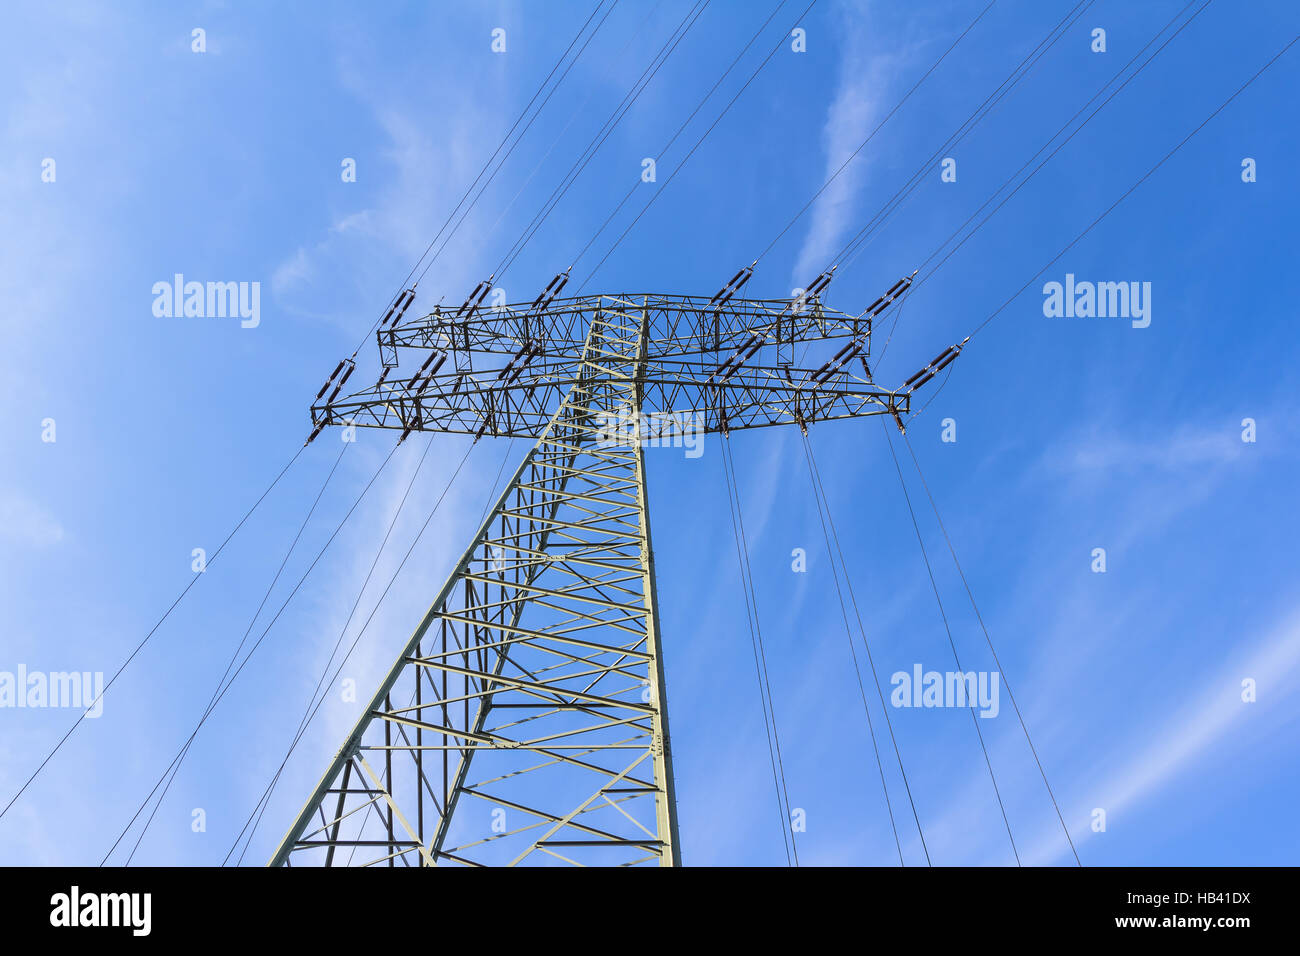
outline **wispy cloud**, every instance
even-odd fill
[[[358,176],[383,186],[367,193],[367,205],[343,212],[319,235],[307,237],[273,269],[272,287],[283,308],[300,315],[315,314],[304,302],[323,287],[336,287],[338,282],[320,283],[322,276],[347,276],[353,285],[369,290],[380,284],[386,293],[398,291],[387,287],[420,258],[498,140],[505,113],[484,109],[478,99],[457,96],[449,89],[433,93],[433,101],[393,96],[394,84],[376,81],[377,71],[349,58],[339,65],[339,82],[367,109],[380,132],[379,145],[370,158],[359,157]],[[443,235],[431,254],[438,258],[423,286],[462,295],[473,283],[464,278],[480,269],[485,237],[483,224],[470,215],[441,250],[451,231]],[[352,328],[358,323],[352,312],[334,317]],[[375,302],[374,311],[379,314],[386,302]]]
[[[1294,711],[1295,696],[1286,694],[1300,671],[1300,608],[1293,608],[1251,645],[1252,649],[1212,675],[1191,702],[1169,717],[1158,730],[1141,738],[1143,745],[1130,749],[1120,770],[1090,790],[1094,798],[1085,806],[1078,806],[1072,816],[1076,820],[1086,819],[1093,805],[1104,808],[1109,821],[1162,793],[1181,776],[1203,762],[1236,726],[1256,717],[1267,720],[1271,713],[1276,719],[1278,703],[1289,700]],[[1057,842],[1036,845],[1031,855],[1035,862],[1048,862],[1059,853]],[[1242,682],[1246,677],[1256,681],[1258,700],[1252,703],[1244,702]],[[1093,836],[1093,831],[1085,829],[1075,833],[1076,844]]]
[[[1140,438],[1096,431],[1073,437],[1050,449],[1044,458],[1044,464],[1054,470],[1077,472],[1106,471],[1177,470],[1193,466],[1226,464],[1238,460],[1249,447],[1235,430],[1203,426],[1186,426],[1165,435],[1156,434]]]
[[[838,10],[843,48],[838,85],[822,131],[823,148],[826,156],[825,182],[841,168],[878,122],[881,104],[880,92],[899,65],[900,55],[881,52],[875,48],[869,17],[859,8],[851,11],[842,7]],[[821,194],[811,209],[808,230],[796,260],[792,281],[806,282],[827,267],[842,241],[856,208],[855,200],[871,166],[871,152],[869,147],[856,156]]]
[[[314,276],[314,270],[306,250],[300,247],[293,256],[283,262],[273,271],[271,284],[273,292],[278,296],[288,293],[296,286]]]
[[[1233,730],[1254,719],[1276,722],[1280,729],[1295,709],[1295,697],[1285,692],[1300,670],[1300,607],[1291,609],[1249,644],[1251,650],[1205,674],[1188,703],[1169,715],[1149,733],[1115,738],[1119,744],[1132,744],[1114,757],[1119,769],[1099,781],[1091,779],[1092,763],[1081,761],[1061,773],[1061,760],[1050,757],[1063,752],[1064,744],[1031,713],[1037,748],[1058,771],[1050,776],[1075,844],[1087,863],[1082,846],[1097,835],[1090,827],[1092,808],[1104,808],[1110,825],[1155,799],[1165,799],[1181,777],[1204,765]],[[954,782],[941,808],[925,823],[927,839],[950,861],[994,861],[1002,854],[1012,863],[1008,843],[988,801],[989,781],[982,764]],[[1023,814],[1012,816],[1022,863],[1039,866],[1074,862],[1054,814],[1039,813],[1029,823]],[[999,778],[1006,792],[1041,811],[1046,796],[1037,777],[1027,777],[1008,791],[1008,779]],[[992,754],[994,765],[1003,769],[1014,762],[1012,748],[1024,746],[1010,734]],[[1242,701],[1242,679],[1249,677],[1258,682],[1259,703]],[[1279,708],[1289,706],[1290,710],[1279,715]]]
[[[0,536],[21,546],[42,548],[51,546],[62,541],[64,537],[64,529],[60,522],[37,502],[15,491],[0,492]]]

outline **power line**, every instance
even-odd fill
[[[926,171],[931,168],[935,160],[960,142],[1003,100],[1064,35],[1067,31],[1096,0],[1080,0],[1043,38],[1039,43],[945,141],[919,166],[912,176],[842,248],[832,259],[833,263],[848,263],[877,231],[886,218],[918,187]]]
[[[360,589],[312,694],[293,738],[280,764],[231,847],[223,861],[223,866],[248,830],[248,838],[237,862],[241,863],[270,802],[270,798],[289,760],[326,697],[329,688],[347,662],[396,577],[402,569],[422,534],[466,463],[476,443],[471,442],[443,489],[407,553],[400,561],[385,589],[330,680],[326,677],[374,573],[426,459],[432,444],[431,435],[397,507]]]
[[[593,83],[582,102],[574,109],[565,125],[542,156],[534,166],[532,171],[520,186],[489,229],[489,234],[493,234],[541,170],[550,157],[563,140],[564,135],[578,118],[585,114],[587,106],[599,87]],[[631,33],[626,42],[614,58],[614,62],[620,62],[636,40],[645,32],[648,25],[662,5],[663,0],[656,0],[654,5],[635,31]]]
[[[980,12],[952,43],[894,106],[885,117],[839,167],[808,200],[777,235],[771,240],[758,257],[760,261],[802,216],[870,142],[880,130],[909,99],[922,84],[941,64],[948,55],[963,40],[994,5],[996,0],[992,1]]]
[[[823,507],[822,499],[818,492],[818,482],[813,470],[811,452],[807,435],[800,432],[819,518],[822,528],[835,587],[856,677],[882,786],[889,818],[897,849],[900,866],[905,866],[899,834],[892,810],[883,764],[870,712],[844,600]],[[849,572],[845,568],[845,576],[847,581]],[[862,638],[865,645],[865,631]],[[918,818],[917,823],[919,833],[920,827]],[[825,510],[829,511],[828,503]],[[875,671],[872,663],[873,676]]]
[[[971,340],[1003,312],[1048,270],[1081,241],[1116,208],[1153,175],[1188,142],[1250,86],[1294,45],[1300,37],[1296,36],[1291,40],[1203,120],[1078,234],[1050,260],[1038,270],[1022,285],[979,323],[966,339]],[[944,381],[921,408],[909,417],[909,423],[924,411],[947,383],[949,377],[945,377]]]
[[[769,755],[772,762],[773,781],[782,822],[782,836],[786,847],[788,864],[793,849],[793,864],[798,867],[797,843],[792,826],[792,811],[786,782],[774,704],[759,621],[756,597],[749,559],[738,490],[728,438],[724,437],[722,458],[744,598],[755,662],[759,693],[768,735]]]
[[[426,518],[424,523],[409,548],[406,554],[399,563],[398,567],[395,572],[390,578],[389,582],[367,619],[363,625],[361,630],[354,639],[347,654],[340,663],[329,683],[333,684],[358,644],[361,637],[369,626],[370,623],[391,586],[395,581],[397,576],[409,558],[428,526],[443,498],[450,489],[451,485],[449,481],[430,513]],[[486,520],[488,511],[491,507],[492,503],[495,499],[495,490],[499,485],[505,467],[511,456],[510,453],[514,446],[515,439],[511,438],[509,442],[505,453],[502,458],[496,477],[489,487],[489,496],[485,504],[482,515],[479,520],[480,525]],[[324,701],[324,696],[317,703],[308,722],[308,726]],[[366,816],[361,828],[361,832],[358,836],[358,840],[361,839],[371,818]],[[252,838],[250,834],[249,840],[245,844],[245,849],[242,851],[238,862],[242,863],[243,857],[251,843]],[[349,855],[349,866],[356,851],[357,847],[354,845]],[[415,702],[415,693],[413,692],[408,702],[408,707]],[[226,859],[223,863],[228,861],[230,853],[233,853],[234,845],[232,845],[231,849],[228,853]],[[457,476],[453,473],[452,480]],[[261,812],[265,813],[265,806]],[[463,466],[464,460],[459,464]],[[238,845],[238,837],[235,844]],[[457,471],[459,471],[459,465]]]
[[[999,202],[997,206],[953,247],[938,263],[913,285],[917,289],[936,273],[949,258],[971,238],[1025,185],[1161,52],[1213,1],[1205,0],[1201,6],[1186,20],[1131,74],[1049,154]],[[1106,83],[1036,152],[1010,177],[960,226],[918,267],[923,269],[968,225],[1063,132],[1163,34],[1196,0],[1192,0],[1173,18]]]
[[[532,96],[494,151],[489,157],[450,213],[417,261],[411,268],[401,283],[397,292],[392,295],[386,305],[368,331],[362,338],[356,349],[352,353],[355,358],[361,347],[382,321],[387,310],[391,310],[402,294],[415,274],[458,212],[507,143],[531,108],[533,104],[541,94],[557,71],[567,58],[569,53],[585,32],[587,28],[605,3],[605,0],[597,0],[596,5],[542,82],[534,92]],[[501,165],[507,161],[522,137],[522,132],[502,158]],[[470,205],[470,209],[478,201],[477,195]],[[453,235],[459,226],[458,222],[456,226],[452,231]]]
[[[580,288],[585,286],[609,257],[618,247],[642,217],[664,192],[727,113],[784,43],[787,36],[783,34],[767,55],[692,147],[663,184],[651,196],[641,210],[587,276]],[[802,20],[819,0],[812,0],[795,21]]]
[[[344,443],[333,465],[327,474],[301,523],[250,621],[239,643],[233,652],[224,672],[216,683],[211,698],[204,711],[204,715],[210,712],[225,680],[238,658],[256,622],[319,504],[350,444]],[[124,865],[129,866],[157,812],[171,787],[190,748],[189,741],[164,774],[167,781],[153,809],[142,828]],[[128,832],[158,788],[156,784],[144,802],[128,822],[101,861],[102,866]]]
[[[1076,849],[1036,749],[1032,742],[1025,721],[1012,692],[1006,673],[994,648],[989,632],[976,603],[973,593],[958,559],[950,537],[939,513],[936,502],[925,480],[914,450],[904,433],[903,442],[909,453],[952,557],[956,568],[986,639],[987,645],[999,672],[1039,771],[1077,865],[1082,866]]]
[[[950,379],[956,365],[950,365],[938,387],[932,392],[920,409],[909,415],[904,425],[911,423],[915,418],[919,417],[940,394]]]
[[[69,729],[50,751],[0,812],[0,820],[4,816],[76,730],[86,715],[97,706],[107,691],[125,670],[200,578],[202,574],[196,573],[190,581],[107,682],[93,701],[76,719]],[[205,573],[231,540],[262,502],[276,486],[300,456],[305,446],[301,446],[252,505],[205,563]]]
[[[503,258],[494,271],[498,278],[509,269],[527,244],[535,235],[623,118],[635,103],[706,9],[710,0],[703,0],[690,9],[633,86],[573,164],[569,171]]]
[[[613,2],[566,68],[519,135],[512,146],[511,151],[524,136],[540,114],[542,110],[599,31],[619,1],[613,0]],[[471,205],[467,208],[430,261],[421,272],[417,284],[429,270],[438,256],[450,241],[456,231],[468,215],[474,205],[504,166],[505,158],[502,161],[483,184]]]
[[[929,271],[909,287],[908,296],[931,278],[965,242],[971,238],[1099,112],[1120,92],[1175,38],[1213,1],[1206,1],[1186,20],[1117,88],[1039,164],[1008,195]],[[919,268],[924,268],[1018,176],[1139,58],[1175,22],[1194,4],[1196,0],[1191,0],[1172,18],[1126,63],[1051,137],[1014,173],[985,200],[966,221],[935,249]],[[954,370],[950,367],[939,386],[932,392],[920,409],[908,416],[908,423],[920,416],[944,389]],[[887,350],[901,315],[901,306],[896,312],[886,341],[877,360],[877,365]]]
[[[865,628],[852,584],[823,482],[812,445],[810,436],[806,441],[808,456],[817,487],[826,506],[826,514],[833,542],[845,575],[851,601],[878,695],[905,788],[927,864],[932,865],[927,846],[901,756],[901,751],[895,736],[879,677],[866,635]]]
[[[894,311],[893,319],[890,326],[890,329],[880,353],[875,359],[875,363],[878,369],[880,363],[890,344],[895,331],[899,325],[904,308],[914,289],[914,284],[909,284],[897,307]]]
[[[171,767],[179,760],[236,680],[308,577],[322,557],[391,460],[401,443],[399,440],[390,450],[358,496],[292,589],[266,627],[227,681],[208,710],[204,713],[172,762],[160,777],[154,789],[161,785]],[[137,815],[149,801],[147,796]]]
[[[709,90],[699,101],[691,112],[657,154],[659,158],[663,157],[717,89],[740,61],[760,35],[789,0],[779,0],[776,6],[763,22]],[[642,182],[639,176],[623,197],[589,239],[573,261],[575,265],[584,258],[587,251],[635,192]]]
[[[898,476],[927,572],[959,674],[964,673],[933,572],[915,514],[886,424],[882,418],[881,423]],[[973,704],[968,708],[981,747],[997,801],[1017,864],[1021,863],[999,788],[979,723]]]
[[[1020,81],[1096,0],[1080,0],[1051,29],[938,148],[918,166],[911,176],[840,250],[832,259],[832,267],[851,264],[890,214],[898,209],[919,186],[926,171],[930,169],[935,159],[965,138]],[[764,251],[763,256],[868,144],[885,124],[989,10],[991,4],[979,14],[851,155],[822,186]],[[877,366],[886,353],[902,312],[902,305],[914,287],[910,285],[895,311],[889,334],[876,362]],[[806,345],[802,354],[805,358],[811,345]]]
[[[587,27],[603,5],[606,0],[599,0],[592,12],[566,49],[537,90],[517,119],[514,124],[485,164],[460,200],[448,216],[443,225],[433,239],[426,248],[424,252],[411,269],[402,283],[403,288],[409,282],[411,277],[419,267],[435,244],[441,236],[450,222],[484,174],[509,140],[511,135],[523,119],[527,114],[533,103],[545,88],[551,77],[567,57],[569,52],[585,31]],[[3,817],[27,788],[31,784],[52,758],[69,738],[85,715],[98,703],[102,696],[121,674],[152,636],[157,629],[166,619],[197,580],[197,574],[196,577],[190,582],[164,614],[154,626],[113,676],[106,684],[94,702],[82,714],[63,737],[47,755],[33,773],[24,783],[19,790],[0,812],[0,818],[4,818]],[[263,494],[230,534],[227,538],[208,561],[209,567],[225,545],[235,533],[243,524],[256,508],[289,468],[302,452],[301,446],[296,452],[293,457]],[[358,353],[360,346],[370,334],[372,334],[382,319],[377,319],[361,342],[352,353],[354,357]],[[506,153],[502,160],[502,165],[518,143],[523,134],[521,133],[519,138],[516,138],[515,142]],[[399,292],[393,295],[388,302],[387,308],[391,308],[401,294],[400,289]],[[605,13],[606,19],[613,8],[619,0],[614,0],[610,7]],[[476,196],[474,200],[470,205],[470,209],[477,202],[478,196]],[[427,273],[429,266],[426,266],[421,276]],[[553,87],[550,93],[553,93],[555,88]],[[591,35],[594,36],[595,32],[594,30]],[[603,17],[601,23],[605,22]],[[591,37],[588,37],[589,44]],[[570,68],[574,65],[570,63]],[[533,118],[535,121],[536,113]],[[543,101],[543,107],[546,101]],[[481,189],[479,195],[483,192]],[[463,215],[461,221],[465,218]],[[524,128],[526,133],[527,127]],[[452,230],[454,235],[455,229]],[[540,114],[540,106],[538,112]],[[566,68],[566,75],[568,71]],[[444,248],[446,244],[444,241]]]
[[[502,149],[510,139],[511,136],[528,113],[534,103],[545,88],[556,71],[568,56],[569,53],[585,31],[588,26],[604,4],[605,0],[599,0],[592,12],[579,30],[577,35],[570,42],[564,52],[535,92],[515,122],[484,165],[475,179],[470,185],[457,204],[444,222],[443,225],[412,268],[408,273],[402,284],[404,288],[411,278],[432,249],[444,232],[455,216],[457,211],[464,205],[465,201],[490,167],[495,159],[500,154]],[[618,0],[614,0],[606,11],[604,16],[597,25],[596,29],[591,32],[583,46],[579,51],[578,56],[575,56],[573,60],[565,70],[564,74],[561,75],[560,80],[551,89],[547,96],[527,124],[524,129],[514,141],[502,159],[500,164],[498,164],[497,169],[479,191],[479,192],[466,208],[465,213],[456,224],[448,235],[442,246],[426,266],[421,274],[421,278],[426,273],[446,245],[461,223],[477,201],[486,187],[491,182],[493,178],[508,158],[533,122],[551,96],[559,86],[559,82],[562,81],[577,60],[581,53],[586,47],[617,4]],[[171,772],[171,777],[168,781],[162,795],[159,797],[158,804],[142,829],[140,836],[136,841],[135,848],[138,849],[139,843],[143,838],[144,834],[147,830],[149,825],[157,811],[157,807],[160,806],[162,801],[171,785],[171,781],[174,780],[176,774],[179,770],[180,764],[183,760],[185,755],[188,751],[190,744],[193,739],[193,735],[186,744],[182,751],[174,761],[169,769]],[[101,696],[116,679],[117,675],[121,673],[134,657],[139,650],[149,638],[157,628],[167,617],[179,602],[184,595],[197,580],[197,576],[190,583],[164,615],[162,619],[155,626],[149,633],[137,648],[108,683],[101,692]],[[0,813],[0,817],[2,817],[32,781],[40,772],[48,761],[61,747],[75,729],[76,725],[75,723],[67,734],[60,741],[38,768],[31,778],[27,781],[6,807]],[[199,726],[206,720],[208,714],[211,710],[211,707],[215,705],[215,701],[220,699],[220,694],[217,694],[209,705],[209,708],[201,719]],[[362,340],[362,344],[368,336],[374,332],[381,319],[377,319],[365,336]],[[389,309],[401,294],[400,289],[399,292],[389,299],[388,306]],[[132,818],[131,823],[133,823],[143,809],[143,804]],[[126,831],[124,831],[113,844],[113,849],[117,846]],[[297,452],[291,460],[290,465],[296,460],[302,450],[300,447]],[[210,566],[212,560],[217,556],[221,549],[219,549],[208,562]],[[353,353],[354,358],[360,349],[360,343]],[[237,657],[239,648],[242,648],[244,641],[242,641],[236,651]],[[284,471],[281,472],[281,477],[288,469],[289,465],[286,465]],[[279,575],[278,571],[276,577],[272,583],[272,588]],[[263,492],[263,498],[271,490],[268,487],[267,492]],[[227,673],[229,673],[230,665],[227,665]],[[150,797],[152,797],[154,791],[151,790]],[[259,606],[258,614],[260,614],[261,606]],[[132,856],[134,855],[135,849],[132,849]],[[329,473],[332,477],[333,470]],[[275,482],[273,482],[271,487],[274,487]],[[257,501],[260,505],[261,498]],[[242,527],[243,520],[239,523]],[[147,797],[145,806],[149,800]],[[250,622],[250,629],[252,626],[252,622]],[[245,641],[248,636],[246,632]],[[280,570],[283,571],[283,564]],[[266,599],[264,596],[263,605]],[[245,520],[249,516],[245,515]],[[285,559],[287,562],[288,554]],[[129,831],[130,823],[127,828]],[[253,511],[251,508],[249,514]],[[269,598],[269,589],[267,595]],[[256,620],[256,614],[253,619]],[[95,703],[99,702],[97,698]],[[197,733],[197,727],[194,733]],[[366,486],[368,491],[369,485]],[[235,533],[232,531],[231,536]],[[294,539],[296,544],[297,538]],[[225,546],[223,541],[222,547]],[[218,687],[221,686],[219,681]],[[154,787],[156,792],[157,786]],[[388,462],[386,458],[385,464]],[[337,460],[335,466],[337,468]],[[326,482],[328,485],[328,477]],[[324,489],[322,486],[322,494]],[[317,501],[320,499],[318,495]],[[78,723],[81,721],[79,717]],[[278,483],[279,477],[276,480]],[[257,508],[255,503],[254,508]],[[238,530],[238,525],[235,530]],[[95,705],[92,702],[92,707]],[[112,849],[109,852],[111,855]],[[390,459],[392,453],[390,452]],[[130,860],[128,857],[128,864]]]
[[[1161,167],[1202,129],[1229,105],[1292,47],[1300,37],[1292,38],[1287,44],[1168,152],[1127,190],[1099,215],[1055,256],[1026,281],[1023,285],[980,323],[970,335],[972,339],[1050,268],[1057,262]]]

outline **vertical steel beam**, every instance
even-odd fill
[[[347,865],[362,849],[362,865],[548,863],[677,865],[680,861],[644,455],[640,434],[604,435],[600,416],[625,423],[639,422],[648,337],[647,309],[616,300],[593,317],[584,350],[582,376],[517,470],[274,855],[272,864],[321,862]],[[353,759],[366,769],[371,788],[348,789]],[[382,779],[371,770],[365,751],[382,752],[386,768]],[[385,831],[370,839],[365,828],[377,809]],[[414,678],[409,705],[397,690]],[[425,802],[436,821],[425,838]],[[441,751],[442,761],[424,761],[424,751]],[[522,826],[496,825],[510,813]],[[442,640],[428,633],[437,622]]]

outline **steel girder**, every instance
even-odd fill
[[[659,293],[594,294],[553,300],[542,310],[525,303],[447,311],[437,310],[410,322],[378,330],[377,337],[384,365],[397,365],[399,349],[446,349],[467,357],[470,352],[512,354],[527,342],[538,346],[549,355],[572,356],[581,352],[592,316],[603,309],[634,308],[644,316],[647,360],[697,355],[704,356],[736,347],[755,331],[765,334],[774,345],[848,336],[867,338],[874,318],[897,297],[883,297],[860,315],[851,315],[826,307],[817,296],[800,299],[730,299],[720,305],[706,297]],[[470,364],[461,360],[458,370]]]
[[[590,323],[576,380],[476,535],[276,851],[271,865],[677,864],[679,852],[642,447],[639,442],[609,443],[596,420],[603,414],[629,414],[642,406],[648,334],[646,313],[604,308]]]
[[[589,374],[578,336],[607,314],[633,313],[640,316],[645,362],[637,372],[641,401],[638,411],[666,427],[711,432],[885,414],[900,420],[909,413],[913,386],[890,390],[876,385],[867,364],[873,320],[895,303],[911,281],[907,277],[857,317],[827,308],[818,300],[731,300],[718,306],[698,297],[654,294],[589,296],[554,301],[541,311],[525,306],[477,307],[467,313],[434,313],[412,323],[379,330],[378,339],[385,370],[377,384],[338,399],[336,393],[311,408],[315,429],[337,425],[536,438],[548,428],[554,408]],[[821,343],[842,344],[837,356],[815,369],[794,366],[794,349]],[[390,378],[402,350],[413,350],[426,361],[415,374]]]
[[[640,383],[644,402],[640,411],[671,429],[675,424],[708,433],[785,424],[799,424],[884,413],[906,416],[910,410],[910,392],[894,393],[841,374],[825,388],[807,381],[795,382],[789,369],[745,366],[721,382],[694,366],[660,360]],[[483,436],[535,437],[547,428],[554,408],[580,381],[581,363],[546,362],[530,368],[526,385],[509,384],[498,378],[498,372],[437,374],[418,392],[403,390],[401,383],[379,385],[314,410],[315,424],[435,431]]]

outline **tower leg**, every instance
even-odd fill
[[[581,378],[505,489],[275,853],[271,865],[367,865],[677,864],[679,853],[643,454],[636,435],[610,434],[609,422],[636,420],[640,402],[637,370],[644,359],[645,329],[639,316],[612,310],[597,315],[588,333]]]

